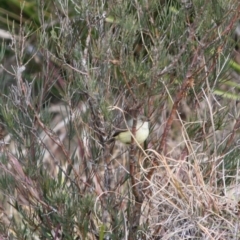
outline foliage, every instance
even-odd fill
[[[0,227],[0,237],[8,239],[218,239],[238,239],[240,234],[238,230],[238,175],[239,169],[238,152],[239,114],[238,110],[239,70],[237,38],[237,28],[240,6],[237,0],[225,1],[185,1],[175,0],[129,1],[125,0],[115,1],[39,0],[37,4],[30,0],[25,2],[3,1],[0,13],[6,20],[1,20],[1,74],[0,115],[1,123],[0,192],[2,217]],[[129,115],[134,118],[143,114],[150,118],[151,126],[149,138],[142,146],[133,142],[128,147],[117,142],[112,143],[111,138],[119,125]]]

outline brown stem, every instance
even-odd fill
[[[135,202],[133,208],[131,212],[130,223],[129,240],[135,239],[137,231],[137,229],[140,223],[141,212],[141,208],[144,198],[143,194],[142,193],[142,188],[140,184],[139,185],[139,181],[136,177],[137,169],[136,149],[134,142],[134,140],[132,137],[132,142],[130,148],[130,172],[131,178],[132,192],[135,198]],[[136,117],[133,122],[132,132],[135,137],[136,130],[136,126],[137,122]]]

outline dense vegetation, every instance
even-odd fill
[[[0,72],[0,128],[1,144],[0,167],[0,239],[7,239],[172,239],[240,239],[239,222],[239,123],[240,56],[238,50],[240,4],[238,0],[214,0],[210,1],[196,0],[154,0],[138,1],[120,0],[116,1],[82,0],[29,1],[2,0],[0,4]],[[109,140],[127,114],[133,117],[144,115],[150,118],[150,135],[144,144],[140,145],[133,142],[128,146],[117,142],[113,143]]]

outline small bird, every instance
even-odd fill
[[[149,134],[149,119],[145,116],[144,116],[140,115],[142,116],[138,116],[136,126],[136,128],[135,137],[132,132],[133,124],[133,119],[131,119],[128,121],[127,122],[127,128],[122,130],[117,131],[113,134],[113,138],[125,144],[130,144],[131,142],[132,137],[135,138],[135,142],[136,141],[140,144],[144,142],[147,138]]]

